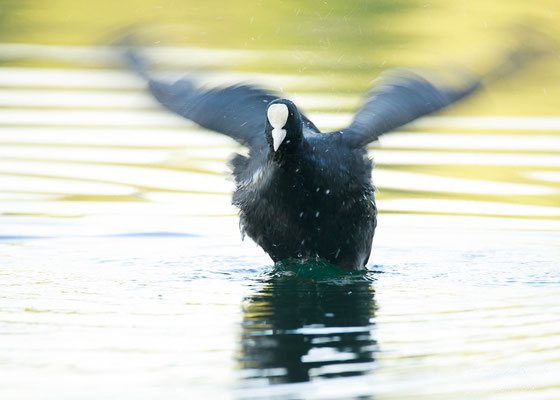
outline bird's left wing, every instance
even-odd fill
[[[480,88],[482,84],[480,79],[470,77],[462,80],[466,81],[457,87],[447,84],[438,84],[411,70],[395,69],[383,73],[378,79],[378,84],[374,87],[362,108],[358,111],[349,127],[341,131],[345,141],[353,147],[362,147],[378,139],[380,135],[412,121],[422,116],[439,110],[465,97]]]
[[[460,67],[447,68],[443,74],[446,80],[428,78],[421,73],[403,69],[388,70],[380,76],[378,85],[374,87],[363,107],[358,111],[349,127],[341,131],[344,139],[351,147],[362,147],[378,139],[380,135],[412,121],[424,115],[435,112],[462,99],[488,84],[511,76],[537,58],[549,54],[554,54],[553,50],[557,48],[557,44],[541,33],[521,28],[517,34],[519,43],[504,54],[493,68],[481,75],[475,75]]]

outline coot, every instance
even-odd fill
[[[133,50],[126,51],[128,62],[148,83],[150,91],[163,106],[205,128],[227,135],[249,149],[248,156],[236,155],[231,162],[236,187],[232,203],[239,208],[241,232],[255,241],[275,262],[287,259],[321,259],[350,270],[364,268],[370,256],[377,214],[371,175],[373,165],[365,148],[382,134],[422,116],[441,109],[475,92],[485,82],[509,75],[536,55],[524,47],[510,52],[494,70],[483,76],[476,76],[457,68],[446,71],[446,76],[461,85],[443,84],[411,70],[395,69],[381,74],[363,106],[356,114],[348,128],[323,133],[289,100],[280,98],[258,87],[246,84],[207,89],[197,86],[196,78],[188,76],[172,83],[154,79],[146,69],[144,60]]]

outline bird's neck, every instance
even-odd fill
[[[308,150],[309,146],[307,141],[302,137],[297,140],[292,140],[286,143],[283,143],[281,147],[276,151],[270,149],[269,155],[269,159],[274,163],[280,165],[292,165]]]

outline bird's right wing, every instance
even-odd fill
[[[143,60],[133,50],[128,50],[126,56],[128,63],[135,71],[147,81],[152,94],[163,106],[203,127],[229,136],[241,144],[250,147],[257,145],[263,145],[266,141],[264,133],[266,118],[266,111],[269,103],[279,97],[258,87],[247,84],[241,84],[210,89],[204,89],[196,86],[196,81],[187,76],[172,83],[163,82],[152,78],[145,68]],[[302,115],[304,121],[311,130],[318,130],[306,117]]]
[[[219,132],[231,137],[243,145],[251,147],[257,142],[261,143],[265,141],[264,131],[267,105],[278,97],[259,88],[251,85],[237,85],[206,90],[195,86],[197,82],[188,77],[183,78],[172,83],[164,82],[152,78],[145,67],[143,59],[134,50],[127,50],[126,57],[129,65],[148,82],[149,88],[154,97],[165,107],[205,128]]]

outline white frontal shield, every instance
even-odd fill
[[[286,130],[282,129],[285,125],[287,121],[289,113],[287,106],[284,104],[272,104],[268,109],[267,113],[267,117],[270,124],[273,128],[272,133],[273,145],[274,151],[277,151],[280,145],[286,137]]]

